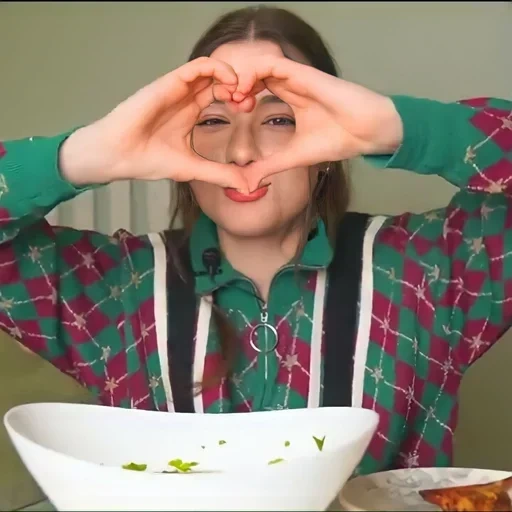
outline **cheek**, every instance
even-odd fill
[[[230,137],[228,129],[214,130],[210,130],[202,128],[194,128],[192,134],[191,143],[192,147],[196,153],[206,159],[221,163],[225,162],[225,156]]]
[[[292,169],[276,175],[271,179],[274,195],[284,209],[291,209],[295,210],[304,208],[309,203],[314,184],[313,180],[307,168]]]
[[[216,186],[205,182],[198,181],[190,182],[190,186],[195,199],[201,209],[205,211],[209,210],[215,202],[220,189]]]

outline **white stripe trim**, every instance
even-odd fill
[[[200,298],[201,299],[198,316],[196,334],[193,369],[193,383],[197,383],[202,381],[204,377],[204,368],[208,342],[210,321],[212,313],[212,308],[213,298],[210,296]],[[204,413],[203,397],[201,392],[194,397],[194,409],[196,413]]]
[[[377,216],[372,219],[366,231],[363,243],[363,264],[360,291],[360,299],[359,318],[353,365],[352,396],[352,407],[362,407],[364,384],[365,371],[370,332],[373,301],[373,250],[375,237],[387,218],[382,216]]]
[[[314,408],[319,407],[320,403],[321,377],[322,346],[323,332],[324,307],[326,291],[327,272],[324,270],[318,270],[315,288],[313,315],[313,322],[311,343],[310,356],[310,362],[309,375],[310,373],[308,396],[308,408]]]
[[[166,248],[161,236],[157,233],[151,233],[148,237],[153,247],[154,259],[154,312],[156,336],[158,353],[161,371],[161,379],[165,394],[168,412],[174,412],[174,407],[169,370],[167,342],[168,344],[167,321],[168,312],[167,309],[167,271]]]

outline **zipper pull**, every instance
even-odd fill
[[[263,304],[261,309],[262,309],[260,317],[261,321],[261,323],[266,324],[268,323],[268,310],[266,302],[265,304]]]
[[[257,352],[266,354],[275,350],[278,344],[279,340],[278,332],[273,325],[268,323],[268,308],[266,303],[261,304],[260,323],[252,327],[250,332],[249,341],[253,349]],[[265,331],[265,340],[267,340],[267,335],[271,337],[268,344],[271,346],[264,349],[259,347],[259,345],[255,339],[256,333],[259,329],[259,332]]]

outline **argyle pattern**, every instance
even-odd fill
[[[371,328],[365,375],[363,406],[377,411],[381,417],[378,430],[358,470],[362,474],[389,468],[447,465],[451,463],[453,435],[457,419],[457,393],[462,376],[468,367],[486,352],[509,326],[512,313],[512,183],[512,102],[483,98],[463,102],[467,118],[464,128],[452,135],[460,138],[446,157],[450,166],[443,177],[462,188],[446,208],[420,214],[407,213],[387,219],[376,238],[374,248],[374,286]],[[157,349],[154,309],[154,254],[149,238],[120,231],[113,236],[50,226],[43,217],[56,203],[78,194],[52,177],[60,195],[53,198],[39,180],[22,171],[36,173],[43,162],[28,162],[29,156],[56,153],[64,135],[53,140],[32,138],[0,144],[0,327],[28,349],[44,358],[94,392],[103,405],[166,411],[167,407]],[[233,380],[202,393],[206,412],[248,411],[266,409],[306,407],[316,271],[306,271],[303,291],[290,284],[294,274],[286,272],[275,281],[280,295],[269,313],[283,340],[272,364],[266,367],[266,385],[261,388],[262,363],[247,342],[248,327],[259,322],[259,311],[252,299],[227,293],[218,303],[227,312],[240,333],[242,355],[237,361]],[[212,328],[205,363],[205,375],[216,367],[219,343]]]

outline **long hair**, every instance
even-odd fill
[[[245,7],[228,13],[216,20],[196,43],[189,57],[189,61],[202,56],[209,56],[218,48],[226,43],[249,41],[268,41],[277,44],[287,57],[291,49],[298,51],[308,64],[317,69],[333,76],[338,76],[335,61],[325,43],[317,31],[294,13],[280,8],[267,6]],[[329,172],[320,172],[318,181],[310,186],[311,196],[307,210],[304,215],[303,231],[296,256],[300,256],[307,241],[308,235],[315,219],[320,218],[325,224],[330,243],[334,246],[337,228],[348,207],[349,197],[349,188],[347,172],[342,162],[331,162]],[[223,312],[214,303],[213,316],[221,344],[222,363],[214,379],[202,383],[203,388],[213,385],[229,375],[236,354],[237,344],[237,333]],[[188,183],[175,183],[175,202],[171,217],[171,229],[175,226],[177,219],[181,219],[184,231],[183,243],[187,242],[193,227],[200,214],[200,210]],[[175,261],[176,269],[181,267],[179,261]],[[177,253],[173,251],[175,259]]]

